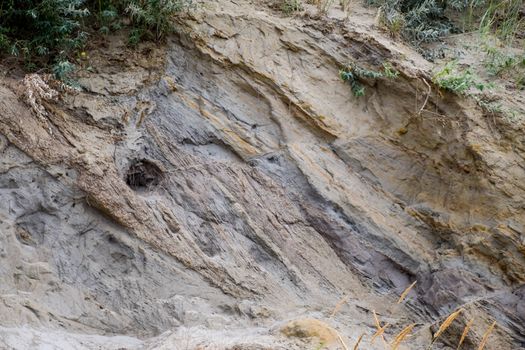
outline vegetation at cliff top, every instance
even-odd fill
[[[192,5],[192,0],[3,0],[0,4],[0,53],[18,57],[23,60],[27,69],[32,70],[42,67],[51,66],[56,78],[64,79],[74,70],[72,61],[80,55],[90,36],[97,34],[103,35],[122,28],[129,28],[129,45],[135,45],[142,40],[160,40],[173,29],[172,20],[174,15]]]
[[[525,29],[525,0],[363,0],[366,5],[378,8],[378,23],[394,37],[402,37],[417,46],[425,42],[435,41],[452,34],[466,32],[479,31],[483,33],[494,33],[504,40],[512,40],[517,37],[523,38]],[[346,12],[350,11],[352,1],[346,0],[281,0],[281,8],[285,14],[289,15],[303,10],[303,2],[316,5],[320,15],[326,15],[329,9],[337,4]]]
[[[434,41],[451,34],[478,30],[484,33],[492,32],[505,40],[511,40],[518,36],[522,36],[525,29],[524,10],[524,0],[427,0],[423,1],[413,0],[366,0],[368,4],[379,7],[379,20],[382,25],[389,30],[392,35],[399,35],[417,45],[425,42]]]
[[[133,46],[144,40],[161,40],[173,30],[173,17],[180,12],[193,6],[194,0],[3,0],[0,4],[0,55],[8,55],[16,57],[23,62],[28,71],[34,71],[43,67],[51,71],[58,79],[65,80],[74,69],[74,62],[81,59],[86,45],[90,38],[124,28],[129,33],[128,43]],[[400,36],[413,43],[417,49],[421,43],[438,40],[450,34],[476,30],[482,33],[492,33],[507,41],[525,37],[525,0],[427,0],[423,1],[409,0],[364,0],[365,4],[378,7],[378,23],[393,36]],[[494,52],[488,52],[492,59],[486,66],[496,75],[517,70],[522,66],[521,58],[513,59],[499,55]],[[348,10],[350,2],[346,0],[305,0],[304,3],[316,4],[321,14],[326,14],[329,8],[338,2],[343,9]],[[289,14],[303,10],[302,0],[282,0],[282,10]],[[354,94],[360,95],[364,92],[358,81],[358,72],[354,76],[344,75],[353,85]],[[515,83],[520,89],[525,83],[525,79],[520,71]],[[467,73],[463,80],[467,84],[470,78]],[[460,84],[459,89],[463,89],[465,84]]]

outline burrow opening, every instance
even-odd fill
[[[153,162],[145,159],[141,159],[139,160],[134,160],[129,167],[126,174],[126,182],[128,186],[134,190],[141,190],[150,189],[160,184],[163,177],[163,172],[159,166]]]

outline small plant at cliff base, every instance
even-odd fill
[[[284,0],[281,6],[281,10],[287,15],[290,15],[296,12],[302,11],[303,10],[303,6],[301,0]]]
[[[325,343],[324,342],[320,342],[316,348],[314,349],[317,350],[321,350],[325,347]]]
[[[490,87],[490,85],[486,85],[479,81],[469,68],[462,71],[458,70],[456,61],[451,61],[444,66],[441,70],[434,74],[432,81],[441,89],[455,93],[459,95],[465,95],[471,88],[475,87],[482,92],[486,87]]]
[[[344,81],[349,83],[351,87],[353,95],[356,97],[365,96],[365,90],[364,86],[360,83],[359,79],[367,78],[372,79],[377,79],[381,78],[386,77],[390,79],[394,79],[398,77],[398,72],[394,70],[390,63],[383,63],[383,72],[379,71],[375,71],[366,69],[354,64],[350,64],[339,72],[340,78]]]

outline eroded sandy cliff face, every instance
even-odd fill
[[[374,334],[373,310],[392,327],[385,332],[387,340],[411,323],[416,323],[414,335],[404,346],[415,350],[427,346],[441,319],[460,306],[465,310],[443,339],[454,346],[467,320],[476,319],[464,347],[473,347],[494,319],[498,324],[486,348],[517,349],[525,345],[525,136],[522,124],[485,114],[472,100],[428,91],[430,64],[411,51],[376,32],[366,14],[359,20],[283,18],[265,6],[227,0],[209,4],[178,20],[180,31],[164,48],[145,43],[137,52],[127,49],[117,37],[109,40],[106,47],[90,52],[89,64],[94,70],[81,72],[82,92],[64,95],[61,102],[44,104],[50,115],[38,118],[19,97],[19,81],[3,78],[0,87],[0,281],[0,347],[23,349],[49,346],[60,349],[165,349],[316,349],[320,341],[293,336],[315,333],[330,348],[342,348],[337,333],[350,345],[361,333]],[[338,70],[352,60],[373,68],[389,61],[401,74],[396,80],[370,80],[365,97],[353,98],[350,88],[339,79]],[[404,304],[395,304],[400,293],[416,279],[417,283]],[[318,319],[335,329],[314,330],[320,325],[308,318]],[[345,301],[332,316],[336,303]]]

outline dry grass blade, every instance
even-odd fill
[[[376,332],[371,339],[371,343],[373,344],[374,342],[376,337],[380,336],[385,346],[387,346],[388,345],[383,335],[383,334],[385,330],[389,324],[388,323],[381,327],[380,322],[374,309],[373,312],[375,323],[377,330]]]
[[[496,324],[496,321],[494,321],[489,327],[483,336],[482,341],[479,346],[478,349],[479,350],[483,350],[488,340],[488,338],[490,334],[493,330]]]
[[[438,330],[434,335],[433,340],[434,342],[450,325],[460,314],[463,310],[462,308],[461,308],[456,311],[450,314],[441,325]]]
[[[353,348],[353,350],[358,350],[359,345],[361,341],[365,334],[364,333],[360,335],[356,343]]]
[[[331,318],[335,316],[339,311],[342,307],[342,306],[348,302],[349,296],[349,295],[345,296],[335,305],[335,306],[330,316]]]
[[[411,285],[404,290],[399,299],[397,303],[398,304],[400,304],[405,298],[415,285],[417,282],[418,281],[414,281]]]
[[[375,311],[376,310],[373,310],[373,314],[375,322],[375,324],[378,330],[379,329],[381,328],[380,322]]]
[[[462,344],[466,338],[467,335],[469,330],[470,330],[472,324],[474,320],[475,319],[471,319],[466,325],[464,329],[459,342],[456,350],[459,350]]]
[[[337,332],[338,338],[344,349],[344,350],[348,350],[348,348],[345,343],[340,334],[338,333]]]
[[[400,344],[408,335],[412,330],[414,328],[415,324],[411,324],[403,329],[394,339],[391,344],[391,350],[396,350]]]
[[[426,106],[429,99],[430,95],[432,91],[431,87],[427,81],[423,78],[422,80],[425,84],[427,86],[428,90],[425,100],[421,108],[419,109],[418,114],[419,115],[421,115],[422,112]]]
[[[371,343],[373,344],[376,338],[380,336],[381,337],[384,339],[383,336],[383,334],[386,329],[389,325],[387,322],[383,327],[377,329],[377,330],[374,334],[371,339]]]

